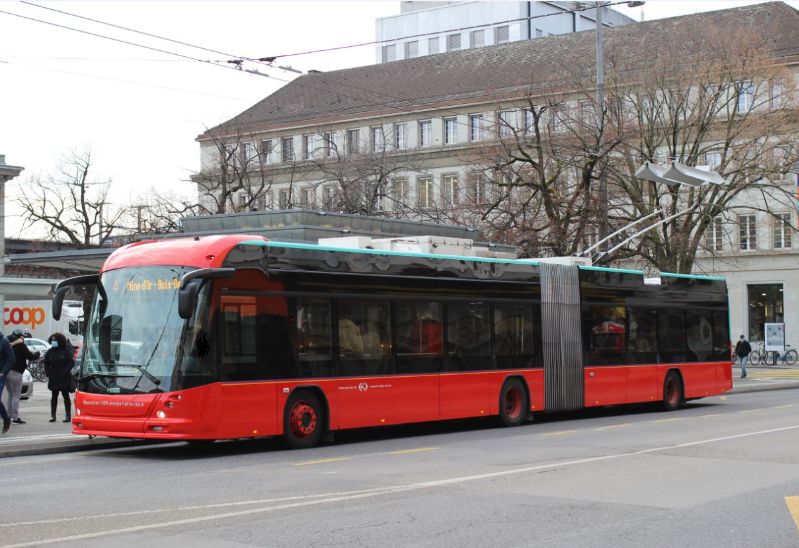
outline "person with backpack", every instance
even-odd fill
[[[748,357],[751,352],[751,346],[750,344],[742,333],[739,340],[736,345],[735,350],[735,355],[737,355],[739,359],[741,367],[741,378],[745,378],[747,376],[746,367],[748,361]]]
[[[1,331],[0,334],[0,396],[3,392],[8,374],[11,370],[15,362],[14,352],[8,339]],[[2,428],[2,432],[6,433],[9,429],[11,425],[11,418],[2,402],[0,397],[0,416],[3,422]]]

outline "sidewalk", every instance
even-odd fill
[[[65,417],[61,400],[57,414],[57,422],[49,423],[50,409],[50,393],[44,383],[35,382],[33,398],[20,402],[20,415],[27,423],[23,425],[12,424],[11,430],[0,438],[0,458],[5,457],[51,454],[123,447],[164,442],[107,438],[91,438],[71,434],[71,424],[60,422]],[[733,388],[728,394],[799,388],[799,366],[747,367],[747,377],[741,380],[739,368],[733,367]]]

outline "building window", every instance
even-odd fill
[[[303,135],[302,140],[302,160],[308,160],[312,158],[314,153],[315,145],[315,135]]]
[[[293,139],[292,137],[282,138],[281,145],[281,156],[282,162],[290,162],[295,159],[294,154]]]
[[[239,201],[239,208],[243,208],[247,206],[249,202],[249,198],[248,195],[243,193],[238,195]]]
[[[764,323],[780,323],[784,321],[784,315],[783,284],[777,283],[773,284],[747,285],[748,301],[749,341],[764,341]]]
[[[332,209],[333,205],[334,191],[334,187],[329,185],[322,187],[322,200],[323,208],[328,209]]]
[[[756,215],[741,215],[739,218],[739,246],[740,250],[753,250],[757,248],[756,233]]]
[[[779,109],[785,107],[782,95],[783,89],[783,84],[782,80],[773,80],[771,87],[771,109]]]
[[[396,60],[396,45],[384,45],[382,48],[382,54],[383,62],[391,62]]]
[[[705,235],[706,249],[712,252],[721,252],[723,249],[723,243],[722,218],[714,218],[710,223],[706,229]]]
[[[257,156],[255,146],[253,143],[242,143],[241,148],[241,165],[246,168],[250,162],[257,159]]]
[[[270,138],[269,140],[261,140],[261,162],[264,164],[270,164],[274,162],[273,146],[273,142]]]
[[[333,132],[324,132],[322,135],[323,145],[323,149],[324,157],[328,158],[333,156],[335,148],[333,140]]]
[[[410,41],[405,43],[404,48],[405,46],[405,59],[409,59],[414,58],[418,56],[418,41]]]
[[[439,53],[439,37],[433,37],[428,39],[428,53],[431,54],[435,54]]]
[[[705,165],[710,169],[714,170],[720,166],[721,162],[721,152],[707,152],[704,156]]]
[[[456,118],[444,118],[444,144],[452,144],[456,142],[456,134],[457,122]]]
[[[392,198],[395,203],[395,209],[397,204],[408,205],[409,199],[409,183],[407,178],[397,178],[392,181]]]
[[[477,174],[472,174],[468,177],[467,188],[467,192],[469,199],[472,203],[477,205],[485,203],[486,196],[485,195],[485,182],[483,174],[475,173]]]
[[[474,48],[483,47],[485,44],[485,30],[475,30],[471,32],[471,47]]]
[[[314,207],[315,203],[315,192],[314,188],[305,188],[300,190],[300,203],[301,207]]]
[[[429,120],[419,121],[419,146],[422,147],[428,146],[432,144],[432,122]]]
[[[498,128],[497,132],[499,137],[506,138],[513,135],[514,128],[513,111],[507,110],[499,111],[497,120],[498,124]]]
[[[790,249],[792,246],[792,242],[791,213],[780,213],[774,220],[774,234],[773,245],[774,249]]]
[[[443,195],[446,204],[451,205],[457,205],[459,202],[459,181],[457,175],[446,175],[442,177]]]
[[[509,25],[502,25],[494,28],[494,44],[501,44],[509,42]]]
[[[460,33],[456,34],[451,34],[446,37],[446,46],[448,52],[459,50],[461,49],[461,34]]]
[[[347,130],[346,137],[346,142],[347,154],[357,154],[359,151],[359,129],[351,129]]]
[[[535,130],[534,125],[534,120],[533,113],[532,109],[528,108],[523,110],[524,118],[524,130],[526,135],[533,135]]]
[[[405,150],[407,147],[407,125],[404,123],[398,123],[394,125],[394,138],[395,148],[398,150]]]
[[[279,205],[280,209],[286,209],[289,204],[289,193],[288,189],[281,189],[279,192]]]
[[[377,153],[383,152],[385,149],[384,134],[382,126],[372,127],[370,131],[371,135],[372,152]]]
[[[738,82],[739,89],[738,102],[738,112],[747,112],[753,107],[754,87],[751,81]]]
[[[470,141],[477,142],[483,139],[483,114],[471,114],[469,117],[470,137]]]
[[[418,203],[420,208],[431,208],[435,206],[435,201],[433,191],[433,177],[421,177],[417,179],[418,185]]]

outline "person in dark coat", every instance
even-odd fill
[[[11,417],[12,422],[18,424],[26,424],[19,416],[19,406],[24,372],[28,366],[28,361],[37,360],[40,356],[39,352],[32,353],[24,342],[24,332],[20,329],[14,329],[9,339],[15,354],[15,363],[7,376],[7,380],[5,388],[8,394],[8,401],[7,410]]]
[[[6,336],[0,331],[0,394],[2,394],[5,384],[7,375],[14,364],[14,352]],[[9,430],[11,423],[11,419],[6,410],[0,398],[0,417],[2,417],[2,432],[5,433]]]
[[[66,337],[60,333],[55,333],[48,338],[51,347],[44,355],[44,366],[48,379],[48,388],[51,392],[51,413],[50,422],[55,422],[59,392],[63,396],[65,413],[64,423],[71,421],[71,404],[70,393],[73,381],[71,371],[74,365],[74,358],[68,346]]]

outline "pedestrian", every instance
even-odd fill
[[[51,416],[49,422],[55,422],[59,392],[62,396],[64,401],[65,417],[63,422],[67,423],[71,421],[71,404],[70,393],[74,380],[71,375],[71,371],[74,365],[74,358],[67,345],[66,337],[61,333],[54,333],[48,338],[51,348],[46,351],[44,358],[44,366],[45,372],[48,377],[48,388],[51,392]]]
[[[37,360],[40,356],[39,352],[32,353],[24,342],[25,335],[21,329],[14,329],[9,339],[15,355],[15,362],[7,376],[5,388],[8,393],[8,398],[7,411],[10,416],[13,423],[20,424],[26,424],[19,416],[19,406],[21,394],[23,374],[28,365],[28,360]]]
[[[14,364],[14,354],[9,341],[4,334],[0,331],[0,396],[2,395],[7,376]],[[2,432],[5,433],[10,429],[11,423],[11,419],[7,412],[5,407],[2,402],[2,397],[0,397],[0,415],[3,421]]]
[[[751,346],[750,344],[742,333],[739,340],[736,344],[735,351],[735,355],[737,355],[739,359],[741,368],[741,378],[745,378],[747,376],[746,367],[748,361],[748,357],[751,352]]]

